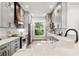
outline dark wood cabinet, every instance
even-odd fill
[[[18,22],[20,19],[20,5],[16,2],[14,2],[14,23],[16,27],[18,26]]]
[[[18,2],[14,2],[14,23],[17,29],[18,28],[23,28],[24,27],[23,22],[24,19],[22,19],[21,12],[22,11],[23,11],[22,7],[21,6]]]

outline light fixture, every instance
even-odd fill
[[[61,11],[62,7],[63,6],[59,5],[55,8],[54,14],[56,15],[54,16],[59,16]]]
[[[9,1],[8,6],[11,6],[9,7],[14,8],[14,5],[10,2]]]
[[[11,6],[11,3],[9,1],[8,6]]]
[[[50,13],[53,9],[53,5],[49,5],[49,9],[48,13]]]

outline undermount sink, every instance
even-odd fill
[[[49,36],[48,38],[48,42],[49,41],[52,43],[60,41],[59,40],[51,36]]]
[[[50,45],[51,44],[52,44],[54,48],[58,47],[61,48],[59,47],[68,48],[73,48],[75,44],[75,42],[73,41],[68,41],[60,40],[52,36],[49,36],[48,39],[48,41],[51,41]]]

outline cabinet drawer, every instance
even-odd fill
[[[11,42],[11,55],[13,55],[20,47],[20,41],[21,40],[17,39]]]
[[[10,54],[10,43],[7,43],[1,46],[0,47],[0,56],[9,56]]]
[[[6,44],[1,46],[0,47],[0,51],[7,49],[7,45]]]
[[[6,48],[10,49],[9,45],[10,47],[10,43],[7,43],[1,46],[0,47],[0,51],[5,49]]]

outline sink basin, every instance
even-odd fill
[[[48,41],[51,41],[51,43],[58,42],[59,40],[51,36],[49,36],[48,39]]]
[[[64,48],[73,48],[75,44],[75,42],[71,40],[72,41],[60,40],[52,36],[48,36],[48,41],[51,41],[50,45],[51,44],[52,44],[54,48],[60,47],[58,48],[62,47],[61,48],[63,47]]]

